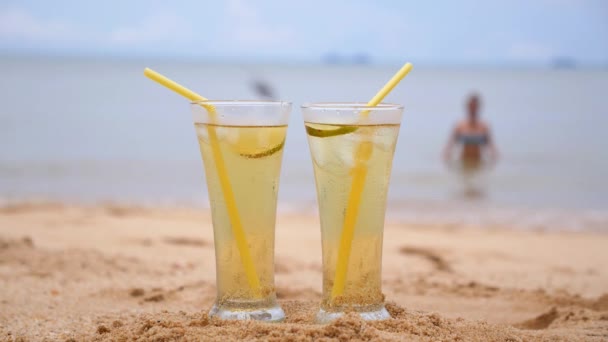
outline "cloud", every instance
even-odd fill
[[[141,1],[121,1],[93,2],[75,6],[68,0],[60,0],[50,5],[40,0],[17,2],[7,5],[0,1],[0,53],[15,51],[82,53],[127,55],[134,54],[189,56],[234,57],[243,59],[275,57],[287,59],[314,60],[329,52],[344,54],[368,53],[377,61],[393,61],[405,59],[474,63],[498,62],[539,63],[550,61],[556,56],[570,56],[578,61],[598,61],[605,64],[607,51],[602,35],[606,30],[605,11],[608,1],[598,0],[538,0],[532,4],[518,0],[515,5],[489,3],[483,6],[471,1],[456,5],[444,5],[444,11],[439,11],[431,4],[395,2],[335,1],[319,0],[294,2],[277,0],[254,1],[230,0],[208,3],[193,1],[174,2],[169,9],[164,1],[152,1],[142,10]],[[462,20],[474,8],[478,13],[474,26],[463,24]],[[537,26],[539,17],[543,17],[543,26]],[[114,11],[119,6],[121,13]]]
[[[188,22],[183,18],[173,13],[165,11],[160,11],[151,14],[136,24],[131,26],[120,27],[112,30],[109,35],[109,39],[110,43],[127,44],[151,43],[155,42],[172,41],[171,42],[188,40],[192,35],[192,29]]]
[[[294,32],[287,28],[271,24],[261,16],[259,11],[251,7],[245,2],[241,0],[229,0],[227,3],[227,17],[225,21],[228,25],[228,36],[238,44],[247,47],[280,47],[293,41],[294,36]]]
[[[557,6],[570,8],[577,7],[585,3],[588,5],[593,3],[593,1],[586,0],[537,0],[537,3],[543,6],[549,7],[549,8]],[[602,1],[604,0],[599,0]]]
[[[11,40],[48,41],[65,41],[77,39],[78,37],[77,31],[75,30],[66,23],[54,20],[37,18],[26,10],[17,8],[0,9],[0,38]]]
[[[315,47],[317,54],[325,54],[329,52],[334,52],[342,54],[349,54],[368,53],[374,56],[387,56],[392,59],[401,58],[411,49],[420,50],[422,36],[413,34],[420,25],[417,20],[397,6],[391,7],[382,7],[370,2],[349,2],[347,7],[335,3],[323,5],[323,11],[319,11],[319,6],[310,7],[303,17],[313,19],[305,21],[302,30],[310,30],[314,35],[308,35],[307,40],[301,44]]]
[[[90,31],[85,27],[81,27],[65,22],[52,19],[37,17],[27,10],[20,8],[0,9],[0,43],[11,41],[22,43],[55,43],[77,44],[82,47],[82,43],[93,44],[97,46],[118,47],[159,42],[176,42],[189,41],[192,36],[192,30],[188,22],[181,17],[169,11],[160,11],[154,12],[134,24],[113,28],[103,31]]]

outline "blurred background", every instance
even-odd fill
[[[294,102],[284,157],[279,211],[316,213],[314,181],[299,105],[315,101],[368,101],[406,60],[416,65],[412,73],[384,101],[404,104],[406,108],[395,159],[389,198],[388,219],[422,224],[504,226],[526,229],[608,230],[608,91],[608,2],[602,0],[468,1],[243,1],[110,1],[98,2],[3,0],[0,7],[0,202],[43,200],[88,203],[112,202],[149,205],[208,205],[202,164],[187,101],[143,77],[143,67],[150,67],[212,99],[246,99],[275,98]],[[481,96],[481,118],[490,124],[500,155],[499,163],[478,175],[479,196],[463,196],[461,176],[444,165],[441,155],[453,125],[464,117],[466,97],[474,92]]]

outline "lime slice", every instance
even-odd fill
[[[311,136],[318,137],[329,137],[351,133],[357,130],[359,128],[356,126],[341,126],[335,129],[321,129],[315,128],[309,125],[305,125],[307,134]]]
[[[253,159],[267,157],[281,151],[285,143],[285,129],[263,128],[254,130],[248,129],[242,129],[238,131],[238,134],[233,141],[232,147],[240,156]]]
[[[284,147],[285,141],[284,139],[281,143],[267,150],[257,153],[240,153],[240,156],[253,159],[261,158],[269,156],[274,154],[275,153],[280,151]]]

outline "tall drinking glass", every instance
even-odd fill
[[[386,104],[370,107],[362,103],[314,103],[302,106],[303,114],[315,175],[321,226],[323,266],[323,299],[317,317],[318,322],[324,323],[340,317],[345,311],[357,311],[364,320],[379,320],[391,317],[384,307],[384,297],[381,286],[382,243],[387,194],[393,157],[399,131],[403,109],[400,105]]]
[[[209,314],[224,319],[252,319],[266,321],[282,321],[285,316],[276,299],[274,283],[274,251],[276,208],[280,170],[291,104],[286,102],[256,101],[202,101],[192,103],[194,122],[205,170],[212,215],[216,260],[217,299]]]

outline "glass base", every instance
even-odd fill
[[[282,322],[285,318],[285,314],[281,307],[277,304],[271,307],[247,310],[248,309],[240,310],[218,306],[216,302],[209,313],[209,317],[216,317],[223,320],[254,320],[268,322]]]
[[[358,313],[360,317],[364,320],[370,321],[379,320],[385,320],[391,318],[390,314],[385,307],[383,303],[381,306],[375,306],[372,308],[368,307],[350,308],[349,307],[350,311]],[[321,308],[316,316],[316,322],[322,324],[326,324],[331,322],[345,315],[347,313],[344,311],[327,311]]]

